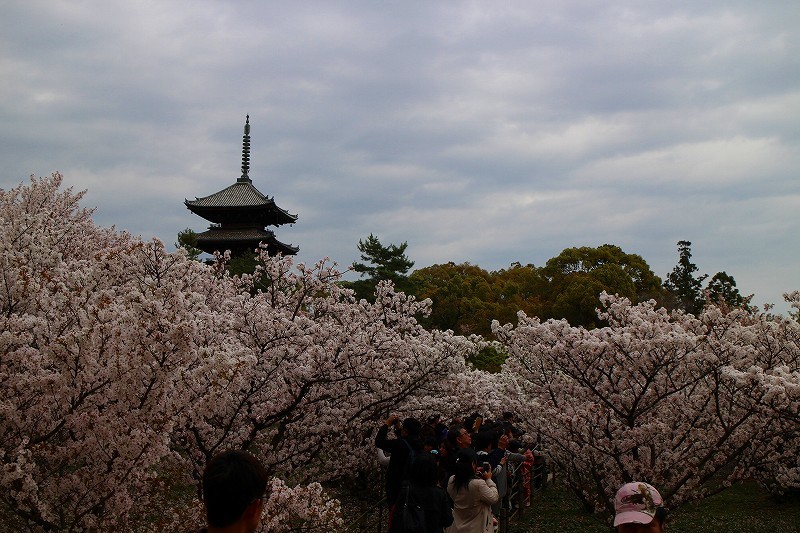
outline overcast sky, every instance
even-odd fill
[[[310,263],[327,256],[345,266],[358,258],[356,242],[373,232],[384,244],[408,242],[407,254],[419,268],[449,261],[473,263],[492,271],[516,262],[540,266],[567,247],[612,244],[643,257],[662,279],[678,262],[677,240],[689,240],[700,273],[727,272],[757,304],[772,302],[783,312],[782,293],[800,288],[800,5],[794,1],[581,1],[469,2],[365,1],[273,2],[241,1],[113,1],[5,0],[0,8],[0,189],[60,170],[68,186],[88,190],[84,205],[97,207],[95,222],[173,244],[180,229],[206,230],[207,222],[184,208],[183,199],[209,195],[233,183],[240,174],[242,123],[249,112],[252,129],[251,177],[254,185],[299,219],[295,225],[274,229],[279,240],[300,246],[299,259]]]

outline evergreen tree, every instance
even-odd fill
[[[730,307],[740,307],[745,304],[745,300],[740,294],[735,282],[734,278],[723,271],[716,274],[712,277],[708,284],[707,289],[711,303],[723,302]]]
[[[193,260],[199,260],[199,256],[203,253],[197,246],[197,240],[198,234],[190,228],[186,228],[178,233],[177,237],[177,241],[175,244],[176,248],[183,248],[186,252],[188,257]]]
[[[662,300],[661,279],[653,273],[646,261],[639,255],[625,253],[618,245],[604,244],[598,247],[567,248],[557,256],[547,261],[542,273],[546,280],[544,313],[546,318],[565,318],[573,325],[580,325],[591,328],[603,325],[602,321],[598,320],[597,309],[600,305],[599,295],[603,292],[625,296],[635,303],[651,299]]]
[[[499,316],[500,296],[492,274],[476,265],[465,263],[457,265],[451,262],[415,270],[409,278],[413,293],[419,299],[431,298],[433,304],[430,315],[419,320],[425,327],[443,330],[451,330],[461,335],[477,334],[485,336],[491,335],[491,322]],[[508,319],[515,319],[516,308]]]
[[[353,263],[353,269],[367,279],[344,284],[356,291],[356,295],[360,298],[366,298],[371,300],[376,286],[379,281],[386,280],[393,282],[398,291],[408,291],[408,280],[407,273],[415,263],[404,254],[409,243],[405,242],[399,245],[392,244],[384,246],[376,236],[371,233],[366,239],[360,240],[357,247],[361,255],[362,262]]]
[[[709,276],[705,274],[698,276],[694,275],[699,269],[691,260],[691,241],[682,240],[678,242],[679,262],[667,276],[663,287],[672,294],[674,301],[674,306],[694,315],[700,314],[705,305],[705,299],[703,293],[703,281]]]

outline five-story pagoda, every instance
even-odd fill
[[[208,230],[197,235],[196,247],[211,255],[215,251],[231,250],[233,256],[241,255],[248,251],[252,252],[262,243],[266,244],[269,255],[295,255],[300,248],[277,241],[273,232],[265,227],[294,223],[297,219],[297,215],[292,215],[276,205],[273,198],[265,196],[253,186],[249,174],[250,142],[249,114],[244,129],[242,157],[242,174],[233,185],[208,196],[185,202],[187,209],[213,223]]]

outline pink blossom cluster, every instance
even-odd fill
[[[199,495],[199,482],[204,465],[216,452],[239,447],[256,454],[275,478],[266,508],[277,532],[280,520],[323,529],[337,520],[338,506],[311,482],[363,468],[371,454],[364,437],[387,412],[408,409],[453,375],[465,370],[464,356],[476,348],[472,341],[443,332],[427,332],[414,317],[429,310],[430,301],[419,302],[381,283],[375,304],[356,300],[336,283],[340,273],[325,259],[312,267],[262,253],[260,266],[252,276],[230,277],[221,261],[212,267],[189,259],[181,252],[168,253],[159,241],[146,242],[93,224],[90,211],[78,207],[82,194],[60,189],[62,178],[57,174],[0,193],[0,444],[0,505],[22,526],[45,530],[158,529],[177,521],[198,519],[187,494]],[[290,490],[279,479],[291,479],[297,486]]]
[[[337,531],[344,523],[341,514],[341,509],[338,501],[327,498],[320,484],[315,482],[305,486],[288,487],[282,480],[276,478],[271,482],[269,490],[271,495],[265,510],[264,526],[267,531],[287,531],[303,525],[303,531],[314,530],[322,532]]]
[[[339,506],[317,483],[375,467],[373,429],[390,414],[411,415],[438,413],[447,419],[468,412],[497,413],[512,409],[531,434],[542,434],[552,459],[569,482],[602,509],[623,481],[647,478],[675,505],[711,490],[711,479],[732,482],[749,475],[776,489],[799,485],[800,331],[797,321],[768,313],[711,306],[699,317],[657,309],[652,302],[633,306],[626,300],[605,295],[601,316],[610,326],[590,331],[559,321],[544,322],[521,315],[517,325],[494,326],[509,359],[499,375],[470,369],[464,359],[485,344],[480,340],[422,328],[415,318],[429,311],[431,303],[396,292],[390,283],[379,283],[375,302],[359,301],[338,283],[340,272],[326,259],[311,266],[263,253],[253,275],[228,276],[223,255],[212,266],[188,259],[182,251],[168,253],[160,241],[147,242],[92,223],[91,212],[78,206],[83,194],[61,189],[62,177],[57,174],[0,193],[0,510],[13,530],[191,530],[202,522],[200,479],[205,463],[218,452],[237,447],[255,453],[272,475],[264,522],[274,532],[296,527],[322,531],[335,530],[341,522]],[[800,292],[787,296],[800,311]]]
[[[754,477],[772,488],[797,487],[800,481],[797,459],[800,446],[800,324],[793,319],[745,309],[725,309],[711,305],[698,317],[679,312],[670,313],[650,302],[633,305],[627,299],[603,294],[599,315],[610,326],[591,330],[571,326],[564,320],[543,321],[520,314],[517,326],[494,324],[494,329],[510,354],[500,378],[531,430],[542,435],[552,460],[571,486],[599,510],[609,507],[616,488],[628,480],[643,479],[657,486],[671,506],[703,496],[741,478]]]

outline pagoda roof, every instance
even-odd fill
[[[285,255],[294,255],[299,251],[298,247],[278,241],[272,231],[258,228],[238,228],[234,229],[213,226],[208,230],[197,235],[197,246],[204,251],[211,253],[228,249],[237,249],[246,246],[254,249],[262,242],[273,248]]]
[[[198,197],[194,200],[185,200],[185,205],[192,211],[202,216],[203,212],[223,210],[263,210],[273,214],[274,222],[277,225],[296,222],[297,216],[289,213],[275,204],[274,199],[263,194],[253,185],[249,179],[245,181],[240,178],[236,183],[216,193],[203,197]]]

